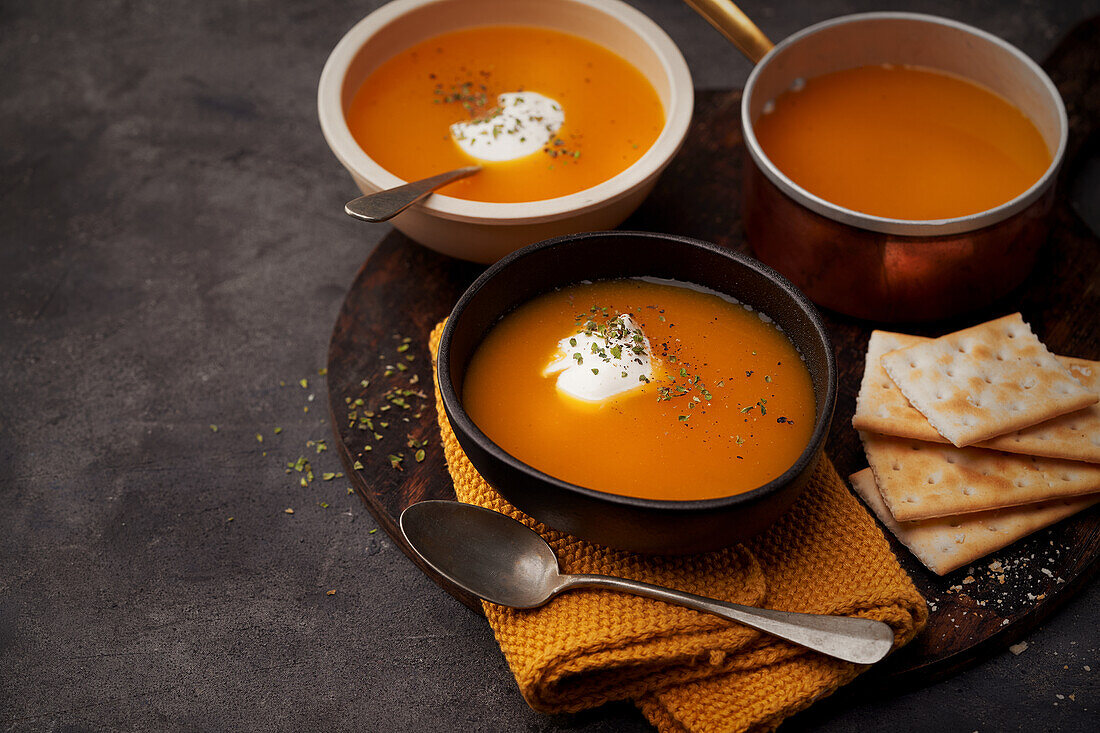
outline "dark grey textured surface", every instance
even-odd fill
[[[646,730],[642,717],[626,704],[559,719],[528,710],[484,622],[433,586],[394,548],[339,479],[303,489],[284,473],[285,462],[311,451],[317,470],[340,471],[332,451],[316,456],[304,442],[331,436],[322,412],[323,380],[317,376],[337,307],[359,264],[386,231],[349,220],[340,209],[355,189],[323,142],[314,114],[315,83],[328,52],[345,30],[379,2],[5,2],[0,8],[0,490],[0,730],[194,729],[515,730]],[[1024,655],[1004,654],[944,682],[882,700],[822,704],[789,724],[789,730],[1082,730],[1100,722],[1100,654],[1095,618],[1100,592],[1093,584],[1029,639]],[[1040,59],[1076,21],[1100,11],[1097,0],[1022,2],[936,0],[904,6],[954,17],[997,33]],[[699,18],[673,0],[634,0],[680,43],[700,88],[740,86],[750,66]],[[818,19],[881,7],[871,1],[743,3],[775,40]]]

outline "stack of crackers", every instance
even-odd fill
[[[1100,501],[1100,362],[1051,355],[1018,313],[934,339],[881,331],[872,333],[853,424],[860,432],[870,468],[851,476],[853,487],[886,526],[933,572],[942,575]]]

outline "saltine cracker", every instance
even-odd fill
[[[947,442],[918,410],[913,407],[882,366],[881,357],[890,352],[933,340],[923,337],[877,330],[870,334],[864,372],[852,424],[858,430],[934,442]],[[1010,433],[977,443],[974,447],[1046,457],[1100,463],[1100,402],[1092,405]],[[1100,392],[1100,362],[1061,356],[1056,356],[1058,360],[1082,386],[1092,392]]]
[[[882,365],[913,407],[920,411],[940,434],[957,447],[963,447],[1036,424],[1096,403],[1100,396],[1084,388],[1038,339],[1017,313],[926,342],[889,352],[881,357]]]
[[[965,515],[899,523],[890,513],[877,487],[872,469],[864,469],[850,477],[853,488],[879,519],[924,565],[938,575],[943,575],[978,559],[1036,531],[1072,515],[1100,501],[1100,494]]]

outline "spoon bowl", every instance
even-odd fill
[[[403,534],[422,559],[436,571],[464,590],[493,603],[516,608],[533,608],[545,604],[556,591],[561,581],[557,558],[552,549],[539,535],[520,523],[498,513],[470,505],[447,501],[423,501],[410,506],[402,512],[399,521]]]
[[[884,658],[893,648],[894,633],[888,624],[870,619],[797,613],[744,606],[633,580],[601,575],[561,574],[555,553],[540,535],[511,518],[488,509],[458,502],[433,500],[412,504],[403,511],[398,522],[407,541],[428,566],[457,586],[492,603],[517,608],[536,608],[563,591],[575,588],[596,588],[624,592],[711,613],[842,660],[870,665]]]

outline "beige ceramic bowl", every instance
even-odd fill
[[[331,149],[364,194],[390,188],[406,183],[374,162],[356,143],[346,123],[345,111],[361,83],[378,65],[411,45],[445,32],[473,26],[510,24],[545,27],[578,35],[621,55],[641,71],[653,85],[665,109],[666,123],[654,145],[633,165],[600,185],[567,196],[525,203],[476,202],[435,194],[392,220],[395,227],[414,240],[447,255],[487,264],[522,246],[557,235],[614,228],[639,206],[684,140],[694,107],[691,74],[678,48],[663,30],[640,12],[617,0],[395,0],[375,11],[353,27],[334,48],[321,75],[318,92],[318,109],[322,131]]]

